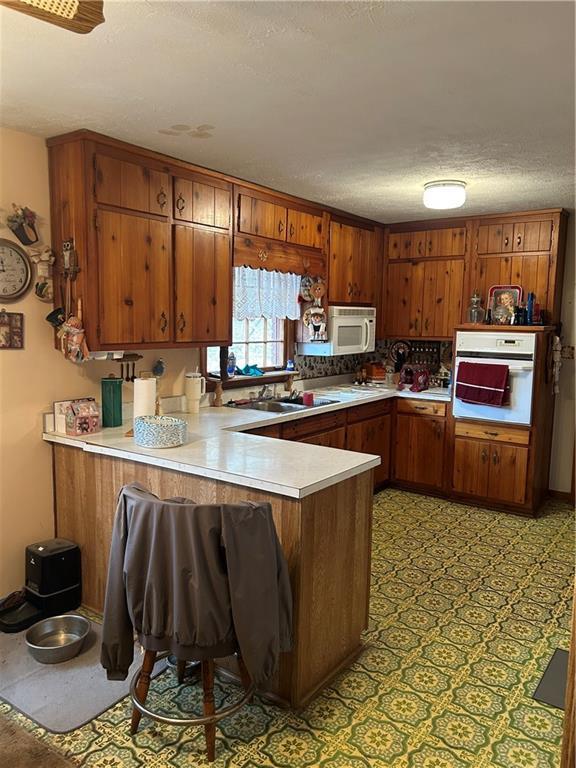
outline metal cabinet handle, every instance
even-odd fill
[[[279,234],[283,234],[282,233],[284,229],[284,224],[281,220],[280,222],[279,220],[278,229]]]
[[[289,233],[291,238],[294,234],[294,225],[292,224],[290,224],[290,228]]]
[[[517,237],[517,245],[520,246],[522,242],[522,236],[519,234]]]
[[[129,298],[125,298],[124,300],[124,304],[131,307],[134,304],[133,299]]]
[[[186,206],[186,202],[181,193],[179,195],[176,201],[176,208],[181,215]]]
[[[167,196],[163,189],[161,188],[160,192],[158,194],[156,199],[158,204],[159,204],[160,208],[163,208],[166,204],[167,200]]]
[[[485,449],[482,450],[481,457],[482,463],[484,463],[485,464],[488,458],[488,451]]]
[[[414,409],[417,410],[423,411],[427,410],[426,406],[414,406]]]
[[[507,246],[508,246],[509,242],[509,238],[507,235],[504,239],[504,245]]]
[[[499,435],[499,434],[500,433],[496,432],[485,431],[485,434],[489,436],[496,437]]]
[[[493,464],[496,465],[499,463],[499,456],[497,452],[494,452],[493,455]]]
[[[180,313],[178,327],[179,332],[182,334],[186,326],[186,321],[184,316],[183,313]]]
[[[167,329],[168,321],[165,312],[162,312],[160,317],[161,321],[160,327],[161,333],[165,333],[166,329]]]

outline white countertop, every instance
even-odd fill
[[[46,441],[77,447],[89,452],[150,464],[294,498],[301,498],[378,466],[381,460],[378,456],[253,435],[242,434],[246,430],[312,416],[361,404],[399,396],[449,401],[447,390],[429,390],[420,393],[349,385],[335,385],[315,389],[319,396],[340,401],[333,404],[291,413],[272,413],[247,409],[202,407],[199,414],[172,414],[188,421],[188,442],[183,446],[167,449],[148,449],[137,446],[133,438],[124,436],[132,423],[116,428],[108,428],[98,433],[74,437],[48,431],[42,436]]]

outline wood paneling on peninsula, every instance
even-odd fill
[[[372,505],[372,470],[298,500],[148,465],[85,452],[77,448],[54,445],[56,535],[76,541],[81,547],[83,570],[83,603],[98,612],[103,609],[110,543],[118,491],[124,484],[137,481],[162,498],[185,496],[199,503],[232,503],[240,501],[271,502],[276,529],[288,564],[294,600],[293,651],[282,655],[279,673],[266,689],[276,698],[294,707],[302,706],[361,650],[361,634],[368,624]]]

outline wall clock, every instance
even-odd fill
[[[17,300],[23,296],[31,285],[32,273],[32,268],[30,260],[26,252],[19,245],[12,241],[0,238],[0,303]]]

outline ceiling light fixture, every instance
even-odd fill
[[[466,199],[466,183],[462,181],[452,180],[440,180],[429,182],[424,185],[423,202],[426,207],[432,209],[449,209],[461,207],[464,203]]]

